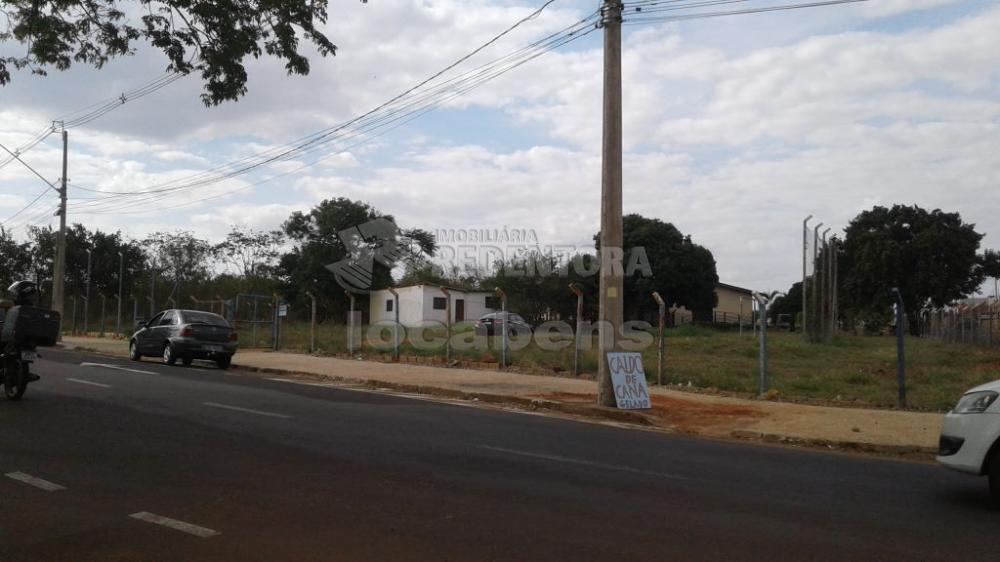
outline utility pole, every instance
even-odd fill
[[[66,241],[67,203],[68,145],[68,132],[64,129],[62,133],[63,149],[62,172],[61,184],[59,192],[60,201],[58,213],[60,225],[57,233],[56,254],[53,266],[53,285],[52,308],[62,316],[64,312],[65,290]]]
[[[807,263],[808,241],[808,222],[812,219],[813,215],[809,214],[803,221],[803,243],[802,266],[802,322],[803,337],[808,341],[809,337],[808,333],[807,310]],[[742,309],[741,311],[741,322],[742,320]]]
[[[601,24],[604,30],[603,140],[601,217],[600,244],[599,320],[598,405],[616,407],[616,399],[607,360],[607,353],[619,350],[618,342],[623,319],[623,274],[621,261],[623,249],[622,184],[622,131],[621,30],[623,6],[621,0],[604,0],[601,10],[602,15]]]

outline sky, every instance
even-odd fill
[[[676,22],[646,23],[627,18],[623,42],[624,211],[669,221],[715,254],[720,281],[757,290],[785,290],[802,275],[802,220],[810,214],[838,233],[860,212],[876,205],[911,204],[958,213],[985,235],[983,248],[1000,248],[1000,65],[1000,5],[993,1],[871,0],[864,3]],[[280,61],[265,59],[249,62],[249,93],[239,101],[208,109],[199,101],[200,79],[190,75],[69,132],[69,221],[140,238],[153,231],[185,229],[215,242],[233,226],[276,230],[293,211],[307,211],[325,198],[343,197],[364,201],[395,217],[401,226],[436,231],[520,230],[543,246],[592,248],[600,211],[602,44],[599,30],[540,57],[399,126],[323,146],[321,150],[236,178],[148,203],[125,195],[116,206],[94,200],[102,194],[143,191],[272,148],[356,117],[431,76],[538,8],[542,1],[374,0],[367,2],[334,1],[326,33],[339,48],[335,57],[312,57],[310,75],[287,77]],[[60,116],[115,97],[160,76],[168,64],[162,54],[143,48],[133,56],[115,60],[99,70],[82,66],[40,77],[21,72],[0,92],[0,144],[17,147]],[[544,12],[446,75],[453,76],[529,44],[593,13],[598,1],[555,0]],[[16,161],[0,169],[0,222],[28,204],[47,187]],[[22,157],[53,183],[61,176],[61,143],[55,134]],[[4,227],[54,224],[55,193],[51,192]],[[749,0],[756,7],[790,2]],[[20,48],[3,44],[0,55]]]

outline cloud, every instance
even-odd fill
[[[999,209],[1000,81],[994,55],[1000,51],[1000,10],[984,2],[933,10],[949,2],[881,0],[857,6],[776,15],[628,28],[624,51],[625,210],[670,221],[714,252],[723,281],[758,289],[786,289],[801,273],[801,220],[808,213],[841,230],[856,213],[875,204],[912,203],[959,212],[985,232]],[[70,214],[102,228],[124,228],[137,236],[165,228],[194,228],[205,237],[221,238],[232,223],[274,229],[294,210],[305,210],[327,197],[364,200],[397,217],[403,225],[425,228],[530,228],[543,244],[590,247],[599,223],[602,60],[600,36],[596,33],[560,51],[549,53],[400,130],[356,147],[329,146],[313,154],[225,184],[182,192],[119,215],[109,203],[78,203],[108,210],[101,215]],[[137,191],[199,173],[210,166],[269,149],[363,113],[453,61],[533,9],[533,2],[388,1],[350,6],[329,27],[341,53],[334,59],[316,59],[309,78],[284,78],[280,63],[265,59],[251,63],[250,95],[238,103],[206,111],[197,101],[198,81],[192,76],[70,134],[72,182],[109,191]],[[5,92],[0,143],[30,138],[48,117],[83,99],[100,98],[149,73],[157,56],[143,51],[135,60],[118,62],[98,72],[55,73],[45,83],[22,75]],[[546,13],[472,62],[480,63],[575,21],[595,7],[582,1]],[[30,172],[10,165],[0,171],[8,202],[37,189]],[[45,177],[59,177],[60,147],[49,140],[29,155]],[[985,246],[1000,247],[1000,234],[988,231]],[[76,100],[51,95],[72,85]],[[217,199],[172,209],[204,197]],[[316,166],[298,168],[325,155]]]

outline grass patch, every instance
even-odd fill
[[[808,344],[798,335],[785,332],[769,332],[769,378],[771,388],[778,390],[784,398],[842,403],[864,406],[894,407],[896,399],[896,340],[887,336],[840,336],[829,344]],[[758,386],[758,340],[748,331],[742,335],[693,326],[666,330],[664,382],[745,393],[756,393]],[[908,399],[911,408],[944,411],[952,407],[959,396],[968,388],[1000,378],[1000,350],[907,337],[907,365]],[[572,372],[574,357],[572,339],[555,336],[551,339],[566,346],[557,350],[540,349],[536,342],[516,338],[511,341],[510,364],[522,368],[535,368]],[[451,358],[495,363],[500,356],[496,338],[475,335],[465,327],[452,331],[464,343],[452,347]],[[322,354],[343,353],[347,348],[347,330],[345,326],[319,325],[316,331],[317,346]],[[309,324],[288,322],[283,327],[282,350],[304,352],[309,348]],[[240,339],[242,347],[270,346],[269,327],[258,328],[256,340],[249,328],[241,327]],[[598,368],[597,341],[595,336],[580,357],[581,371],[592,375]],[[444,349],[407,342],[402,347],[402,353],[423,356],[444,355]],[[655,343],[644,351],[644,364],[650,381],[655,382],[657,374],[657,352]],[[385,330],[383,346],[355,341],[363,353],[391,352],[391,331]],[[425,339],[444,338],[444,330],[424,332]]]

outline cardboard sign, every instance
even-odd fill
[[[637,352],[608,352],[607,359],[611,376],[618,408],[627,410],[636,409],[651,409],[651,401],[647,385],[645,373],[643,367],[641,354]]]

